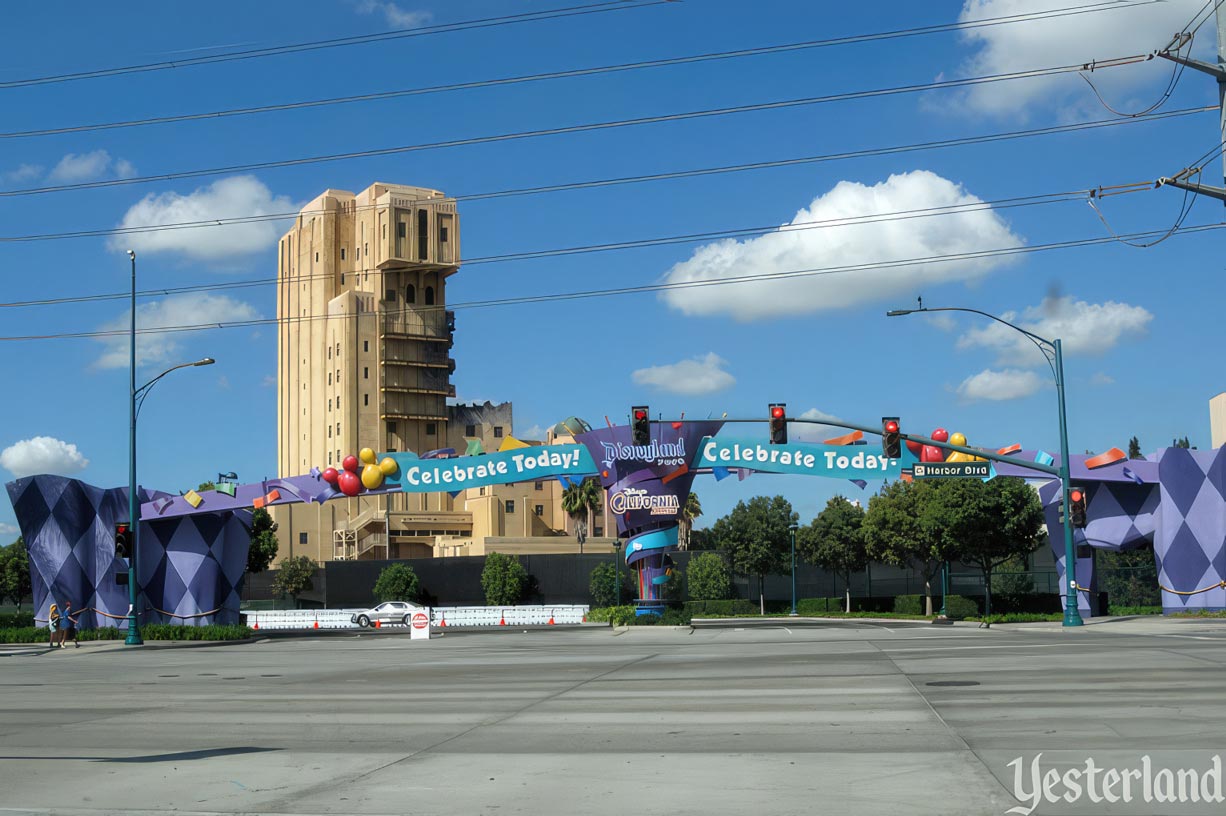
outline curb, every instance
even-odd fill
[[[692,634],[694,630],[694,626],[680,625],[663,626],[657,625],[631,626],[612,626],[612,636],[620,636],[632,632],[637,631],[645,633],[652,631],[662,631],[683,632],[687,634]]]

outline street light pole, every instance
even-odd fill
[[[138,572],[139,526],[136,466],[137,420],[140,408],[150,389],[170,372],[186,367],[212,365],[216,360],[206,357],[198,361],[176,365],[164,371],[140,387],[136,387],[136,258],[134,250],[128,250],[131,266],[130,372],[129,415],[130,420],[129,459],[129,488],[128,492],[130,545],[128,575],[129,597],[130,604],[125,645],[144,645],[140,634],[137,607],[139,599]]]
[[[1042,351],[1052,369],[1057,389],[1061,463],[1059,470],[1064,510],[1063,527],[1065,550],[1066,582],[1066,600],[1063,624],[1066,628],[1084,625],[1078,607],[1078,593],[1076,577],[1076,556],[1069,504],[1070,480],[1069,452],[1067,429],[1062,348],[1060,339],[1048,340],[999,317],[979,310],[961,307],[923,307],[922,300],[919,308],[887,311],[887,316],[892,317],[924,312],[956,311],[977,314],[1002,324],[1025,336]]]
[[[616,594],[616,605],[621,606],[620,569],[620,556],[621,542],[618,538],[613,545],[615,556],[615,572]]]
[[[130,383],[129,416],[130,421],[129,458],[129,528],[131,540],[128,575],[130,607],[125,645],[143,645],[137,617],[138,589],[137,578],[137,561],[139,549],[139,527],[136,476],[136,419],[137,415],[136,366],[136,256],[134,251],[128,250],[131,268],[130,329]]]
[[[789,524],[791,551],[791,609],[789,616],[796,617],[798,614],[796,592],[796,557],[795,548],[796,532],[798,528],[798,524],[794,521]]]

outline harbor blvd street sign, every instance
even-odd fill
[[[989,479],[995,474],[990,461],[975,462],[918,463],[914,465],[913,476],[916,479],[945,478],[968,478]]]

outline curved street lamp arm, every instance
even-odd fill
[[[962,307],[921,307],[916,309],[904,310],[897,310],[887,313],[890,317],[919,312],[934,312],[953,311],[973,313],[985,317],[1010,328],[1027,337],[1044,355],[1058,383],[1061,377],[1055,366],[1056,351],[1054,342],[1035,334],[993,314],[972,308]]]

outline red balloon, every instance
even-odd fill
[[[945,453],[942,449],[935,446],[925,445],[922,451],[921,462],[941,462],[945,461]]]
[[[934,440],[938,442],[944,443],[948,442],[949,434],[945,428],[937,428],[932,432],[931,437]]]
[[[909,451],[917,458],[921,456],[923,445],[917,441],[908,439],[906,441],[906,445]]]
[[[324,481],[334,486],[337,485],[339,476],[338,472],[335,468],[329,467],[322,472],[321,476]]]
[[[356,456],[351,455],[344,458],[342,465],[345,471],[356,473],[359,467],[360,463]]]
[[[352,497],[358,495],[362,487],[360,479],[357,474],[349,470],[344,470],[339,475],[339,488],[344,495]]]

